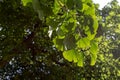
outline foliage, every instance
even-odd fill
[[[100,21],[102,34],[103,38],[104,42],[105,41],[103,44],[105,44],[106,47],[105,47],[108,52],[109,53],[113,53],[114,57],[117,58],[120,56],[119,52],[120,40],[120,31],[119,26],[120,28],[120,22],[119,24],[120,20],[120,10],[119,12],[120,8],[120,7],[117,1],[116,0],[112,0],[114,1],[110,1],[112,2],[110,3],[103,8],[103,10],[101,10],[100,14],[102,14],[101,17]],[[105,50],[104,52],[106,52]]]
[[[120,80],[120,61],[118,57],[118,59],[114,59],[111,54],[111,48],[114,49],[111,45],[112,41],[114,43],[113,39],[108,40],[108,38],[106,35],[112,36],[105,32],[111,30],[112,32],[111,28],[107,28],[108,23],[111,19],[106,19],[108,17],[112,17],[108,15],[110,9],[112,13],[112,7],[105,8],[101,11],[96,9],[97,13],[97,18],[99,21],[99,27],[97,31],[97,22],[95,14],[95,9],[93,3],[89,0],[75,0],[77,1],[72,0],[68,1],[68,0],[30,0],[22,0],[23,5],[20,0],[5,0],[0,3],[0,59],[0,80],[20,80],[24,79],[25,80],[59,80],[90,80],[88,79],[95,80],[105,80],[109,79],[114,80]],[[106,20],[107,24],[105,27],[104,25],[105,18]],[[119,42],[119,38],[114,41]],[[115,33],[115,36],[120,35],[118,34]],[[114,18],[110,18],[112,19],[114,23]],[[83,67],[77,67],[81,65]]]
[[[28,53],[33,51],[32,50],[33,46],[31,45],[35,45],[38,43],[34,44],[31,43],[35,33],[34,32],[34,26],[37,22],[36,23],[37,18],[35,18],[32,8],[28,7],[23,7],[20,0],[15,1],[15,0],[10,1],[4,0],[4,1],[0,3],[0,28],[1,26],[0,35],[0,51],[1,56],[0,67],[4,67],[5,64],[9,62],[12,58],[16,56],[20,56],[24,58],[24,57],[28,56]],[[6,6],[6,8],[3,7]],[[31,55],[30,53],[29,56]]]
[[[38,13],[39,19],[43,21],[43,22],[46,21],[47,25],[52,28],[50,28],[51,32],[56,32],[56,36],[53,37],[53,41],[55,45],[59,50],[63,51],[63,55],[65,59],[69,60],[71,62],[77,62],[78,66],[83,66],[83,63],[85,55],[83,54],[87,54],[82,50],[87,50],[90,52],[88,53],[91,57],[91,65],[94,65],[96,61],[98,48],[97,45],[98,47],[97,43],[94,38],[95,38],[97,27],[98,27],[93,3],[92,4],[91,0],[83,1],[85,0],[77,0],[75,1],[71,0],[71,2],[68,0],[62,0],[56,1],[58,0],[52,1],[53,0],[47,1],[47,0],[45,1],[33,0],[33,6],[36,12]],[[24,3],[29,0],[23,0],[23,4]]]

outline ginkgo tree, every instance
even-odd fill
[[[98,26],[97,18],[96,17],[95,12],[95,8],[93,2],[90,0],[75,0],[77,1],[72,0],[68,1],[70,0],[22,0],[24,6],[28,4],[26,3],[32,2],[34,10],[37,12],[38,16],[41,21],[49,26],[49,31],[52,31],[49,34],[55,33],[56,34],[49,36],[52,37],[54,44],[58,50],[64,51],[63,52],[63,54],[64,58],[71,62],[73,61],[74,62],[78,64],[78,66],[81,66],[81,68],[84,64],[84,57],[85,59],[86,55],[90,55],[91,57],[91,65],[94,65],[96,61],[98,49],[98,42],[96,38],[95,37]]]
[[[111,49],[119,51],[119,47],[117,48],[113,45],[118,45],[119,41],[119,26],[117,26],[119,23],[119,7],[116,3],[115,0],[110,4],[106,7],[101,10],[98,10],[98,6],[94,5],[96,9],[93,8],[93,3],[89,0],[80,0],[76,2],[78,0],[68,0],[70,1],[64,0],[40,0],[36,1],[28,0],[24,1],[20,0],[2,0],[0,3],[0,80],[39,80],[97,80],[120,80],[120,68],[119,64],[120,59],[114,59],[111,54]],[[99,24],[99,28],[95,27],[94,21],[96,22],[98,18]],[[95,19],[94,9],[96,11],[97,17]],[[96,65],[91,66],[90,61]],[[113,14],[113,13],[117,13],[117,16]],[[112,27],[116,24],[116,28]],[[104,25],[106,21],[107,25]],[[114,33],[116,35],[110,35]],[[111,22],[113,22],[111,27]],[[111,39],[108,39],[108,35],[109,37]],[[117,52],[113,52],[113,54],[115,53]],[[88,11],[91,10],[92,12]],[[97,34],[96,32],[97,29]]]

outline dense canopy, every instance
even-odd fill
[[[120,80],[120,62],[119,58],[120,38],[120,7],[117,1],[115,0],[108,4],[101,10],[98,9],[98,4],[94,4],[91,0],[2,0],[0,3],[0,79],[3,80],[61,80],[104,80],[108,79],[115,80]]]

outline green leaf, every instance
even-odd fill
[[[44,16],[44,12],[41,10],[38,11],[38,16],[40,20],[43,20]]]
[[[33,1],[31,0],[22,0],[24,6],[28,5],[26,4]]]
[[[76,47],[76,42],[75,44],[76,41],[74,36],[72,35],[67,35],[64,40],[63,42],[64,44],[65,50],[67,50],[72,49]]]
[[[55,15],[56,14],[57,14],[61,8],[63,6],[60,5],[60,1],[59,0],[55,0],[54,5],[53,11]]]
[[[34,9],[38,14],[39,19],[42,20],[43,20],[46,14],[45,12],[46,8],[47,7],[43,5],[45,4],[43,4],[38,0],[33,0],[32,4],[33,2],[33,7]]]
[[[63,39],[54,38],[53,41],[56,47],[57,48],[62,51],[63,51]]]
[[[63,52],[63,54],[64,58],[71,62],[72,62],[72,61],[76,63],[77,61],[77,65],[81,67],[83,67],[84,60],[84,56],[82,52],[80,52],[80,53],[75,50],[76,49],[70,49],[72,50],[67,50]]]
[[[91,32],[89,30],[87,33],[86,31],[87,37],[89,40],[93,40],[95,38],[95,34],[91,34]]]
[[[78,57],[78,61],[77,65],[81,67],[83,67],[84,60],[84,56],[82,52],[80,52],[79,54],[78,52],[77,59]]]
[[[99,54],[99,59],[100,57],[101,61],[104,61],[104,55],[103,54]]]
[[[83,4],[83,6],[82,10],[84,11],[88,10],[89,6],[87,4]]]
[[[42,8],[40,8],[40,4],[39,0],[33,0],[33,2],[32,2],[34,10],[37,12]]]
[[[68,8],[71,9],[75,6],[73,6],[75,3],[75,1],[71,0],[67,0],[67,2],[66,3]]]
[[[93,7],[87,7],[87,10],[85,10],[85,14],[93,16],[91,15],[95,15],[95,8]]]
[[[59,26],[56,32],[58,36],[59,39],[61,39],[65,38],[65,34],[61,28],[60,30]]]
[[[73,1],[75,2],[78,9],[81,10],[82,10],[83,6],[83,4],[81,0],[75,0],[77,1]],[[70,0],[68,0],[68,1],[69,1]]]
[[[93,54],[90,54],[91,58],[91,63],[90,64],[91,66],[95,65],[96,61],[97,55]]]
[[[98,22],[96,16],[92,16],[93,20],[94,24],[93,22],[94,33],[96,34],[96,32],[98,28]]]
[[[98,46],[97,42],[93,40],[94,41],[91,41],[90,45],[91,43],[90,51],[92,54],[96,54],[98,51]]]
[[[50,26],[51,26],[54,31],[55,29],[56,31],[57,27],[61,26],[64,19],[65,18],[60,18],[56,19],[56,17],[51,16],[53,17],[49,17],[46,19],[46,23]],[[60,26],[60,24],[61,24],[61,25]]]
[[[80,39],[77,43],[77,46],[80,48],[86,48],[90,46],[90,41],[87,37],[85,38]]]
[[[94,65],[96,61],[97,57],[98,47],[98,45],[96,41],[91,41],[91,45],[90,49],[91,55],[90,53],[91,59],[91,65]]]
[[[76,53],[77,52],[73,49],[69,50],[67,50],[63,52],[63,54],[64,58],[71,62],[73,62],[71,61],[77,62]]]

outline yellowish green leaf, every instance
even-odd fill
[[[31,0],[22,0],[24,6],[28,5],[26,4],[33,1]]]

